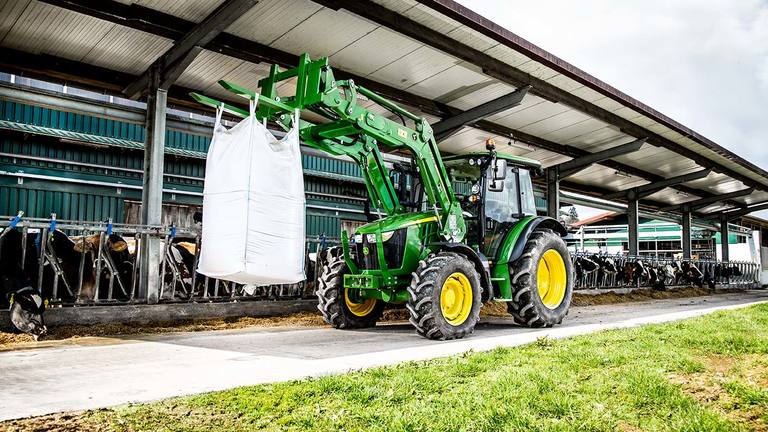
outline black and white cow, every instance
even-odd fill
[[[596,262],[589,258],[582,256],[577,256],[574,261],[574,268],[576,279],[576,283],[581,284],[579,285],[586,283],[585,278],[589,275],[598,270],[599,266]]]
[[[698,268],[696,265],[688,261],[684,261],[682,262],[676,262],[677,270],[676,282],[684,281],[685,283],[694,285],[702,289],[704,282],[704,275]]]
[[[24,254],[23,233],[11,227],[0,241],[0,292],[1,290],[0,302],[3,307],[10,307],[10,319],[13,326],[20,331],[34,336],[36,340],[47,332],[43,316],[45,304],[41,295],[34,287],[33,282],[37,276],[38,265],[34,240],[35,234],[29,234],[26,242],[28,250]]]

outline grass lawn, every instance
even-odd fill
[[[234,430],[484,431],[507,430],[669,430],[692,431],[729,430],[768,430],[768,304],[738,310],[722,312],[695,319],[628,330],[608,331],[566,340],[542,340],[528,346],[374,369],[346,375],[245,388],[79,414],[67,419],[86,429],[138,431],[151,430],[229,431]],[[26,420],[39,427],[56,417]]]

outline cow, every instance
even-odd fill
[[[643,280],[648,279],[649,273],[644,264],[642,260],[634,260],[626,262],[622,269],[622,278],[625,282],[629,284],[630,282],[634,285],[639,285]]]
[[[589,259],[594,262],[598,265],[598,280],[604,283],[608,277],[612,277],[618,273],[617,267],[613,258],[608,257],[604,257],[596,254],[593,254]]]
[[[197,248],[194,243],[183,241],[178,241],[170,244],[168,248],[168,255],[165,259],[169,259],[178,271],[179,280],[177,280],[177,288],[181,287],[183,289],[177,289],[174,295],[180,299],[187,299],[193,295],[204,296],[206,291],[209,298],[215,295],[224,296],[231,296],[230,283],[219,284],[219,293],[216,292],[217,279],[209,278],[206,283],[206,276],[197,272],[195,266],[195,259]],[[166,287],[163,293],[165,298],[170,298],[173,291],[173,275],[170,271],[166,271],[164,283]],[[193,274],[195,281],[194,288],[192,285]]]
[[[663,285],[663,281],[660,281],[660,273],[658,269],[652,265],[647,266],[648,282],[652,289],[664,291],[665,287]]]
[[[726,263],[719,263],[715,265],[714,272],[714,279],[717,280],[725,279],[726,280],[733,277],[743,276],[743,273],[739,267],[735,265]]]
[[[577,256],[574,261],[574,269],[576,277],[576,282],[582,285],[585,281],[584,278],[588,275],[594,272],[599,269],[598,263],[586,257],[581,256]]]
[[[653,288],[661,291],[666,290],[666,286],[675,283],[676,277],[675,275],[676,273],[675,267],[668,263],[666,264],[659,264],[657,271],[657,278],[656,283]]]
[[[724,268],[724,275],[726,278],[743,276],[743,273],[739,266],[735,265],[725,265]]]
[[[687,284],[691,284],[695,285],[700,288],[704,287],[703,286],[704,280],[703,273],[692,263],[688,261],[681,262],[676,262],[677,270],[676,282],[679,283],[680,280],[684,280]]]
[[[10,307],[10,319],[13,326],[19,331],[30,334],[37,340],[47,332],[43,316],[45,305],[43,298],[34,286],[33,282],[37,276],[38,264],[34,239],[36,234],[28,234],[26,244],[28,250],[24,253],[24,234],[13,228],[9,228],[0,242],[0,290],[2,294],[0,298],[3,307]]]
[[[49,243],[56,256],[59,265],[63,272],[63,276],[73,291],[61,298],[66,301],[94,301],[96,275],[94,267],[94,243],[91,236],[70,237],[60,230],[53,230],[50,235]],[[53,284],[45,283],[43,296],[50,299],[54,293],[46,291],[51,288]],[[83,269],[81,287],[78,295],[77,288],[80,277],[81,264]]]
[[[17,330],[32,335],[36,341],[47,333],[47,329],[44,319],[44,312],[46,304],[39,292],[31,286],[27,286],[10,295],[9,299],[10,303],[10,321]]]
[[[134,273],[134,267],[136,263],[136,254],[131,252],[127,241],[121,236],[114,233],[104,235],[106,248],[105,250],[116,271],[116,275],[122,284],[122,290],[116,280],[112,280],[112,300],[128,300],[130,297]],[[112,274],[106,266],[102,265],[99,277],[99,286],[98,299],[105,299],[109,298],[109,288],[110,279],[114,278]],[[87,241],[90,243],[96,257],[98,257],[98,250],[100,246],[101,236],[97,234],[89,237]]]

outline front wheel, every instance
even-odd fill
[[[447,340],[461,338],[473,332],[479,317],[482,290],[479,277],[472,263],[465,257],[457,253],[441,252],[430,256],[421,262],[413,274],[411,283],[408,289],[409,299],[406,306],[410,314],[410,321],[419,335],[429,339]]]
[[[507,303],[508,310],[519,324],[529,327],[549,327],[556,324],[560,324],[568,312],[573,292],[573,272],[572,265],[566,245],[562,238],[551,230],[542,230],[533,232],[528,240],[522,255],[519,259],[510,265],[510,274],[512,285],[512,301]]]
[[[329,262],[324,266],[322,274],[318,281],[317,295],[318,299],[318,308],[322,315],[325,322],[338,329],[349,329],[373,327],[382,315],[385,303],[374,298],[362,299],[357,291],[344,288],[343,283],[344,275],[350,272],[342,256],[331,257]]]

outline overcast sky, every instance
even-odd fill
[[[459,0],[462,4],[502,25],[511,31],[676,120],[763,168],[768,170],[768,0],[545,0],[535,1]],[[760,216],[768,218],[768,212],[761,212]]]

